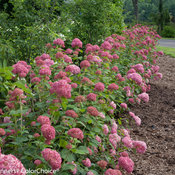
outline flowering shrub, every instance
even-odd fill
[[[145,152],[147,147],[145,142],[137,140],[133,140],[130,134],[130,125],[141,125],[141,119],[130,111],[130,105],[137,103],[148,102],[150,98],[146,91],[150,90],[149,79],[152,78],[158,79],[163,76],[158,72],[159,67],[155,65],[157,57],[164,53],[155,51],[158,35],[146,26],[136,26],[129,30],[124,31],[122,36],[114,34],[106,39],[100,46],[87,44],[84,57],[79,59],[78,55],[83,43],[77,38],[72,41],[72,48],[64,49],[65,43],[60,39],[55,40],[50,44],[46,54],[36,57],[34,62],[29,65],[21,61],[14,65],[12,70],[13,74],[14,88],[9,93],[6,103],[6,107],[0,112],[2,121],[1,128],[1,147],[4,154],[12,154],[18,157],[26,168],[35,169],[39,168],[57,170],[58,174],[106,174],[117,174],[121,175],[123,171],[130,173],[134,170],[134,163],[129,157],[129,153],[133,150],[141,154]],[[80,59],[84,61],[79,61],[80,65],[75,65],[74,62]]]

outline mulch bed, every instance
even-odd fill
[[[140,127],[136,127],[132,130],[131,135],[134,140],[141,140],[146,142],[148,147],[146,153],[142,155],[136,154],[131,154],[131,159],[135,162],[135,166],[134,170],[132,174],[137,175],[175,175],[175,59],[168,56],[163,56],[158,59],[157,63],[160,67],[160,71],[163,75],[162,80],[156,81],[150,81],[151,89],[148,93],[150,97],[150,101],[147,103],[143,103],[143,102],[139,105],[132,107],[132,111],[142,119],[142,123]]]

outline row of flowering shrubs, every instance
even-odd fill
[[[115,34],[105,39],[101,46],[88,44],[87,43],[85,53],[81,50],[82,46],[82,42],[77,38],[72,41],[71,48],[65,49],[65,44],[63,40],[57,39],[46,45],[47,52],[35,58],[34,62],[29,65],[23,61],[19,61],[13,66],[13,88],[9,93],[7,97],[6,106],[0,111],[1,117],[1,126],[0,131],[1,139],[0,170],[5,170],[0,173],[8,174],[6,171],[18,170],[16,174],[14,171],[11,174],[20,175],[29,173],[28,170],[47,169],[53,170],[45,174],[59,174],[63,175],[72,174],[80,174],[95,175],[99,174],[112,175],[120,175],[124,172],[131,173],[134,168],[134,162],[129,158],[129,153],[134,151],[140,154],[144,153],[147,147],[145,142],[137,140],[133,140],[130,135],[130,127],[141,125],[141,119],[129,110],[131,105],[149,101],[149,96],[146,91],[150,90],[149,79],[153,78],[156,80],[161,79],[162,74],[158,73],[159,68],[156,64],[156,58],[164,53],[155,51],[155,47],[159,36],[152,30],[144,26],[136,26],[129,30],[123,31],[123,35],[121,36]]]

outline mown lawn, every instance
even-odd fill
[[[163,51],[164,53],[165,54],[170,56],[174,58],[175,58],[175,48],[171,48],[162,46],[158,46],[157,48],[159,51]]]

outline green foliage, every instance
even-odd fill
[[[18,61],[19,60],[25,60],[29,62],[35,57],[41,53],[46,51],[45,46],[47,42],[62,36],[64,35],[59,34],[67,30],[62,19],[58,18],[60,13],[61,9],[60,1],[54,0],[42,0],[42,2],[39,0],[33,1],[35,0],[11,0],[10,2],[13,6],[11,13],[10,15],[4,11],[0,12],[0,63],[5,59],[7,61],[8,65]]]
[[[92,60],[87,61],[87,53],[80,57],[74,53],[78,46],[72,49],[73,53],[65,54],[65,48],[56,45],[46,51],[50,55],[52,65],[46,66],[47,62],[41,56],[39,61],[45,65],[38,65],[36,60],[31,62],[31,67],[22,62],[16,63],[24,65],[30,70],[25,77],[17,72],[19,71],[13,71],[13,82],[8,87],[7,91],[11,90],[6,97],[6,105],[1,112],[1,122],[5,117],[9,117],[9,123],[0,123],[1,132],[4,128],[6,135],[1,136],[4,141],[1,145],[2,154],[11,154],[15,156],[24,164],[25,168],[34,170],[38,168],[51,169],[54,157],[47,159],[41,153],[45,148],[49,148],[58,152],[61,156],[61,167],[57,174],[70,174],[71,170],[77,169],[77,174],[86,174],[89,170],[96,174],[104,174],[107,168],[115,168],[121,152],[126,150],[131,151],[132,149],[123,144],[122,140],[125,136],[130,137],[129,133],[124,133],[131,128],[129,126],[133,121],[129,115],[130,107],[122,108],[121,103],[129,103],[129,97],[136,103],[141,92],[147,87],[148,77],[145,77],[145,73],[151,69],[153,63],[156,58],[156,53],[154,49],[149,49],[155,47],[157,34],[145,27],[136,27],[123,33],[123,36],[116,35],[106,38],[109,42],[105,41],[99,51],[99,46],[95,51],[91,50],[89,54],[93,56]],[[72,62],[67,63],[64,59],[55,57],[58,50],[65,56],[72,58],[73,61],[79,59],[89,63],[89,66],[83,68],[83,62],[80,63],[81,71],[77,65],[74,65],[74,70],[70,72],[66,69]],[[135,75],[139,76],[140,84],[135,80],[128,77],[128,71],[136,64],[143,65],[143,72],[135,68],[137,72]],[[4,67],[1,71],[2,82],[10,81],[12,76],[10,68]],[[97,161],[104,160],[108,163],[106,169],[99,168]],[[87,157],[91,162],[91,166],[87,167],[83,162]],[[95,91],[96,86],[100,82],[105,86]],[[95,96],[95,100],[87,97],[91,92]],[[67,73],[62,77],[56,77],[62,71]],[[73,110],[77,115],[68,114],[68,110]],[[40,165],[34,164],[35,160],[42,160]],[[89,78],[89,82],[82,82],[83,77]],[[114,82],[117,88],[109,88]],[[144,53],[143,51],[147,51],[146,55],[146,59],[143,59]],[[77,87],[71,87],[72,83],[77,83]],[[159,74],[155,72],[151,77],[155,77]],[[43,117],[42,123],[38,117],[42,115]],[[31,73],[36,73],[31,80]],[[107,54],[101,56],[100,51]],[[81,101],[77,101],[77,97],[81,97]],[[112,47],[107,48],[105,43]],[[129,89],[130,96],[125,88]],[[106,131],[104,131],[104,126],[107,126]],[[74,130],[71,135],[69,131]],[[153,42],[149,42],[151,37]],[[102,73],[97,74],[97,70]],[[71,96],[66,96],[69,92]],[[78,133],[73,132],[78,129]],[[110,154],[112,150],[115,154]],[[44,74],[41,70],[45,69]],[[46,58],[49,56],[44,54]],[[145,33],[143,36],[143,29]]]
[[[73,38],[79,37],[85,44],[89,43],[93,43],[92,44],[101,42],[104,37],[108,36],[113,33],[121,32],[124,26],[122,14],[122,10],[123,4],[121,0],[111,1],[113,0],[88,0],[90,1],[82,0],[75,0],[70,3],[67,4],[68,10],[67,10],[71,17],[72,22],[71,20],[72,25],[71,26],[71,30],[73,34]]]
[[[0,65],[0,108],[4,106],[5,100],[9,90],[10,90],[10,89],[12,85],[11,81],[12,75],[13,75],[11,71],[12,71],[12,67],[6,67],[5,59],[2,65]]]
[[[174,38],[175,36],[175,28],[172,26],[165,26],[161,34],[162,37],[170,38]]]

